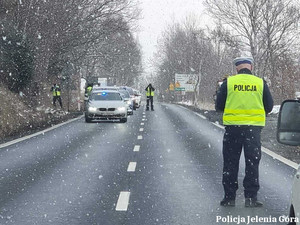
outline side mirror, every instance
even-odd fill
[[[298,100],[285,100],[281,105],[278,119],[277,132],[277,140],[278,142],[283,144],[296,146],[300,145],[300,101]]]

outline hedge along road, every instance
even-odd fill
[[[155,104],[155,112],[138,109],[126,124],[106,122],[86,124],[82,118],[22,141],[2,148],[0,152],[0,203],[1,211],[0,224],[144,224],[219,224],[227,220],[238,218],[257,218],[279,220],[280,216],[288,214],[288,210],[292,181],[295,169],[263,153],[260,168],[260,178],[261,188],[258,196],[264,203],[264,208],[252,209],[244,208],[242,181],[244,174],[244,159],[241,158],[239,181],[240,185],[235,208],[221,208],[219,202],[223,196],[223,189],[221,184],[222,166],[222,144],[223,130],[191,111],[175,105],[165,104]]]

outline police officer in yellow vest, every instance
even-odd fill
[[[89,83],[86,88],[86,93],[89,97],[91,93],[93,88],[93,84],[91,83]]]
[[[52,92],[53,98],[53,104],[56,109],[56,101],[58,101],[62,110],[63,106],[62,105],[61,94],[61,90],[59,86],[60,85],[54,84],[53,85],[50,90]]]
[[[244,149],[245,163],[245,176],[243,181],[245,201],[245,207],[260,207],[264,204],[257,200],[257,193],[259,189],[259,164],[261,157],[261,129],[265,126],[266,114],[272,110],[273,106],[273,100],[266,82],[260,78],[252,75],[253,63],[253,59],[249,57],[239,57],[234,60],[238,75],[228,77],[228,79],[223,82],[217,95],[216,105],[216,109],[223,112],[223,123],[225,126],[225,132],[223,142],[223,177],[222,182],[224,189],[225,195],[223,199],[220,203],[221,206],[235,206],[236,192],[238,188],[238,178],[239,162],[242,149]]]
[[[153,100],[155,88],[153,87],[151,83],[146,87],[146,90],[145,88],[147,100],[146,110],[149,110],[149,100],[151,103],[151,110],[154,111]]]

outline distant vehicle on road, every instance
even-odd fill
[[[111,120],[118,119],[123,123],[127,122],[127,104],[123,99],[121,95],[118,91],[112,90],[105,90],[103,91],[93,91],[90,96],[86,106],[85,117],[85,121],[88,123],[93,121],[91,120],[97,120],[95,119],[101,120],[105,119],[106,120]]]
[[[129,92],[127,90],[120,88],[122,89],[118,89],[118,90],[121,94],[122,97],[127,104],[127,111],[128,115],[133,115],[133,101],[130,96]]]
[[[282,103],[280,110],[278,119],[277,134],[277,138],[278,142],[283,144],[296,146],[300,146],[300,100],[287,100]],[[294,178],[294,181],[292,189],[292,194],[288,225],[300,225],[300,168],[300,164],[297,171],[297,172]]]
[[[130,97],[133,102],[133,110],[137,110],[136,109],[135,97],[134,92],[132,88],[127,86],[120,86],[120,89],[124,89],[128,91],[130,95]]]
[[[141,93],[137,90],[133,89],[135,98],[135,102],[134,100],[136,108],[139,108],[141,105]]]

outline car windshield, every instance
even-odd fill
[[[125,98],[130,98],[130,95],[128,91],[124,90],[119,90],[119,92],[120,92],[122,97]]]
[[[122,99],[119,93],[113,93],[105,92],[102,92],[98,93],[93,93],[91,96],[91,100],[98,101],[121,101]]]

